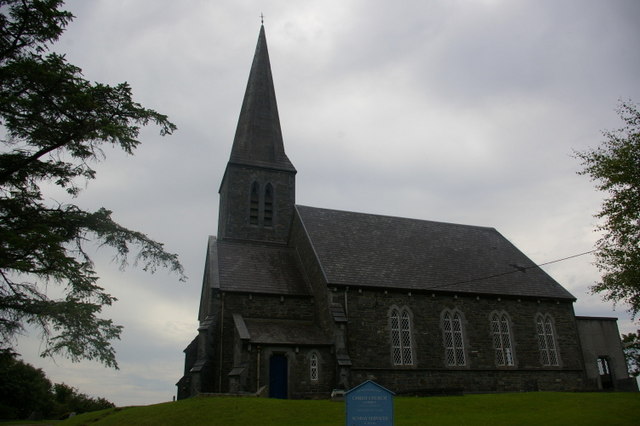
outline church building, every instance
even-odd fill
[[[628,376],[615,318],[575,317],[573,296],[493,228],[437,222],[304,206],[295,204],[295,167],[285,153],[264,31],[261,27],[228,164],[221,182],[218,235],[209,237],[198,317],[198,334],[185,350],[185,373],[178,383],[178,399],[205,393],[256,394],[279,398],[327,398],[336,390],[348,390],[369,379],[399,394],[426,394],[440,392],[492,392],[554,390],[632,389],[635,384]]]

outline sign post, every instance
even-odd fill
[[[350,389],[345,395],[346,413],[346,426],[394,426],[393,392],[383,387],[372,381],[368,380],[354,388]]]

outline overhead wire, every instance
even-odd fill
[[[596,249],[584,252],[557,259],[542,263],[529,266],[521,266],[513,264],[509,264],[515,269],[496,274],[475,278],[449,283],[428,287],[429,290],[434,289],[456,285],[463,284],[480,281],[507,275],[519,272],[525,273],[527,269],[528,270],[560,262],[585,255],[590,254],[596,251]]]

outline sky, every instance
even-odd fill
[[[183,371],[183,350],[195,336],[207,237],[216,234],[219,186],[229,154],[263,15],[286,152],[296,168],[297,203],[310,206],[493,227],[539,264],[590,251],[599,236],[593,231],[603,196],[586,177],[577,174],[581,167],[573,153],[595,147],[603,140],[602,132],[622,126],[615,110],[620,98],[640,102],[640,3],[636,0],[469,0],[413,1],[351,0],[268,1],[246,0],[73,0],[65,5],[76,17],[53,49],[81,68],[86,79],[111,84],[128,81],[139,103],[167,115],[179,128],[172,136],[162,137],[153,125],[141,131],[142,146],[132,156],[106,148],[104,161],[96,165],[97,176],[74,202],[86,209],[109,208],[118,222],[164,243],[167,250],[178,254],[190,279],[180,284],[178,277],[162,270],[152,276],[132,266],[122,270],[112,260],[114,253],[105,248],[91,247],[102,287],[120,300],[103,313],[125,327],[120,341],[115,342],[120,370],[107,369],[96,362],[38,358],[41,344],[36,331],[21,337],[18,349],[24,360],[44,370],[52,381],[67,383],[90,395],[104,397],[121,406],[171,401]],[[592,255],[583,255],[542,267],[578,299],[574,307],[577,315],[617,317],[621,333],[637,330],[624,304],[613,306],[588,290],[599,277]],[[52,191],[49,199],[59,201],[63,196]]]

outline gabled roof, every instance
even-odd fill
[[[466,293],[551,298],[576,300],[573,296],[493,228],[463,225],[308,207],[297,205],[296,210],[306,233],[313,247],[328,284],[411,290],[428,290]]]
[[[264,26],[261,26],[260,32],[240,114],[229,163],[271,168],[296,172],[295,168],[285,154],[275,93],[265,35]]]
[[[210,252],[214,251],[218,254],[214,256],[208,255],[208,268],[217,270],[217,286],[222,291],[229,291],[289,295],[310,295],[310,289],[296,265],[295,257],[293,250],[286,247],[248,242],[215,240],[216,244],[215,251],[210,247]]]
[[[246,331],[246,338],[251,342],[257,344],[288,345],[330,345],[333,343],[331,339],[327,337],[320,327],[311,321],[280,319],[248,318],[244,318],[239,321],[235,321],[236,329],[238,329],[239,323],[243,323]]]

